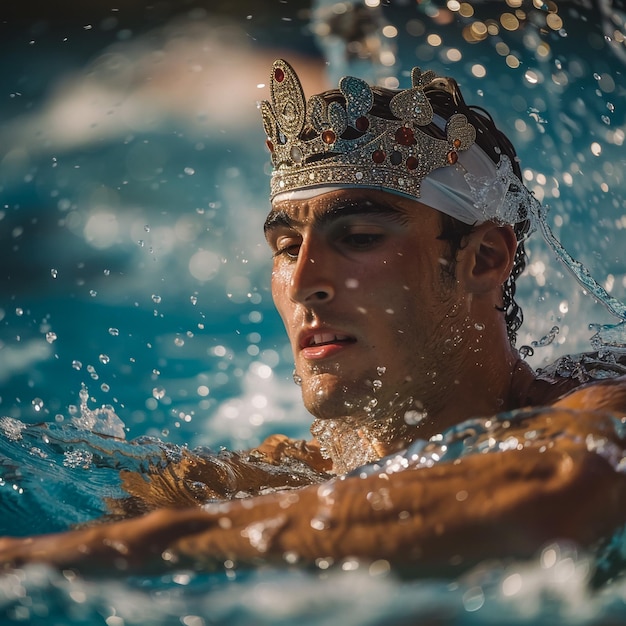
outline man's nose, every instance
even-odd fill
[[[310,240],[303,242],[300,248],[294,271],[291,277],[290,286],[290,296],[292,300],[305,304],[311,304],[327,302],[333,299],[335,295],[335,277],[336,268],[332,268],[332,260],[328,250],[318,243]]]

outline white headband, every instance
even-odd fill
[[[287,191],[276,195],[272,202],[279,202],[287,200],[306,200],[337,189],[362,188],[375,189],[410,198],[468,224],[479,224],[489,220],[499,223],[513,225],[518,222],[528,219],[531,223],[531,231],[536,226],[541,210],[540,204],[526,189],[514,174],[508,157],[503,156],[497,167],[483,150],[473,144],[469,149],[462,153],[455,165],[436,169],[422,180],[419,198],[382,186],[342,184],[330,184]]]

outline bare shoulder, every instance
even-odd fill
[[[606,411],[610,411],[626,415],[626,376],[588,382],[568,392],[555,402],[553,406],[567,408]]]
[[[549,365],[537,370],[535,379],[529,389],[525,404],[532,406],[553,406],[570,409],[608,411],[626,413],[626,352],[612,352],[604,354],[596,352],[584,352],[560,357]]]

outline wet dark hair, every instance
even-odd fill
[[[456,113],[464,114],[476,130],[476,144],[497,164],[502,154],[509,156],[515,176],[522,180],[518,157],[510,140],[498,129],[489,113],[481,107],[467,105],[455,80],[450,78],[437,78],[423,88],[435,114],[447,120]],[[526,255],[524,245],[524,239],[530,229],[530,224],[527,220],[515,224],[513,228],[518,241],[518,245],[512,270],[503,287],[503,305],[501,309],[504,315],[510,342],[514,347],[517,337],[517,333],[523,322],[523,311],[515,300],[516,280],[524,270],[526,265]],[[466,224],[446,214],[441,213],[441,233],[439,238],[449,244],[449,263],[445,271],[453,275],[455,261],[468,236],[473,230],[475,226]],[[389,102],[399,91],[376,86],[372,88],[374,102],[370,113],[384,119],[395,119],[389,108]],[[330,90],[321,94],[327,104],[338,102],[345,106],[345,99],[339,90]],[[445,138],[445,133],[435,124],[425,125],[421,130],[437,138]],[[306,140],[314,138],[318,132],[308,125],[303,131],[301,138]],[[355,138],[363,134],[349,126],[341,137],[348,139]],[[328,153],[316,155],[313,160],[322,159],[333,155]]]

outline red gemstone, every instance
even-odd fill
[[[461,140],[457,138],[453,142],[454,147],[458,149],[461,145]]]
[[[331,144],[335,143],[336,139],[336,134],[331,130],[327,130],[322,133],[321,137],[323,142],[330,145]]]
[[[418,159],[414,156],[409,156],[406,161],[406,165],[407,169],[412,170],[416,169],[418,165]]]
[[[416,143],[415,137],[412,129],[405,126],[401,126],[395,133],[395,138],[396,142],[402,145],[406,146],[415,145]]]
[[[355,127],[358,131],[362,132],[366,132],[368,129],[370,124],[368,118],[364,116],[360,116],[355,122]]]
[[[456,163],[458,159],[458,155],[456,151],[451,151],[447,153],[446,159],[448,163],[452,165]]]
[[[285,76],[284,72],[281,68],[277,67],[274,71],[274,76],[275,80],[279,83],[283,81]]]
[[[380,150],[377,150],[372,153],[372,159],[375,163],[379,164],[384,162],[386,156],[384,151]]]
[[[272,153],[274,152],[274,146],[272,142],[268,138],[266,141],[266,144],[271,154]]]

